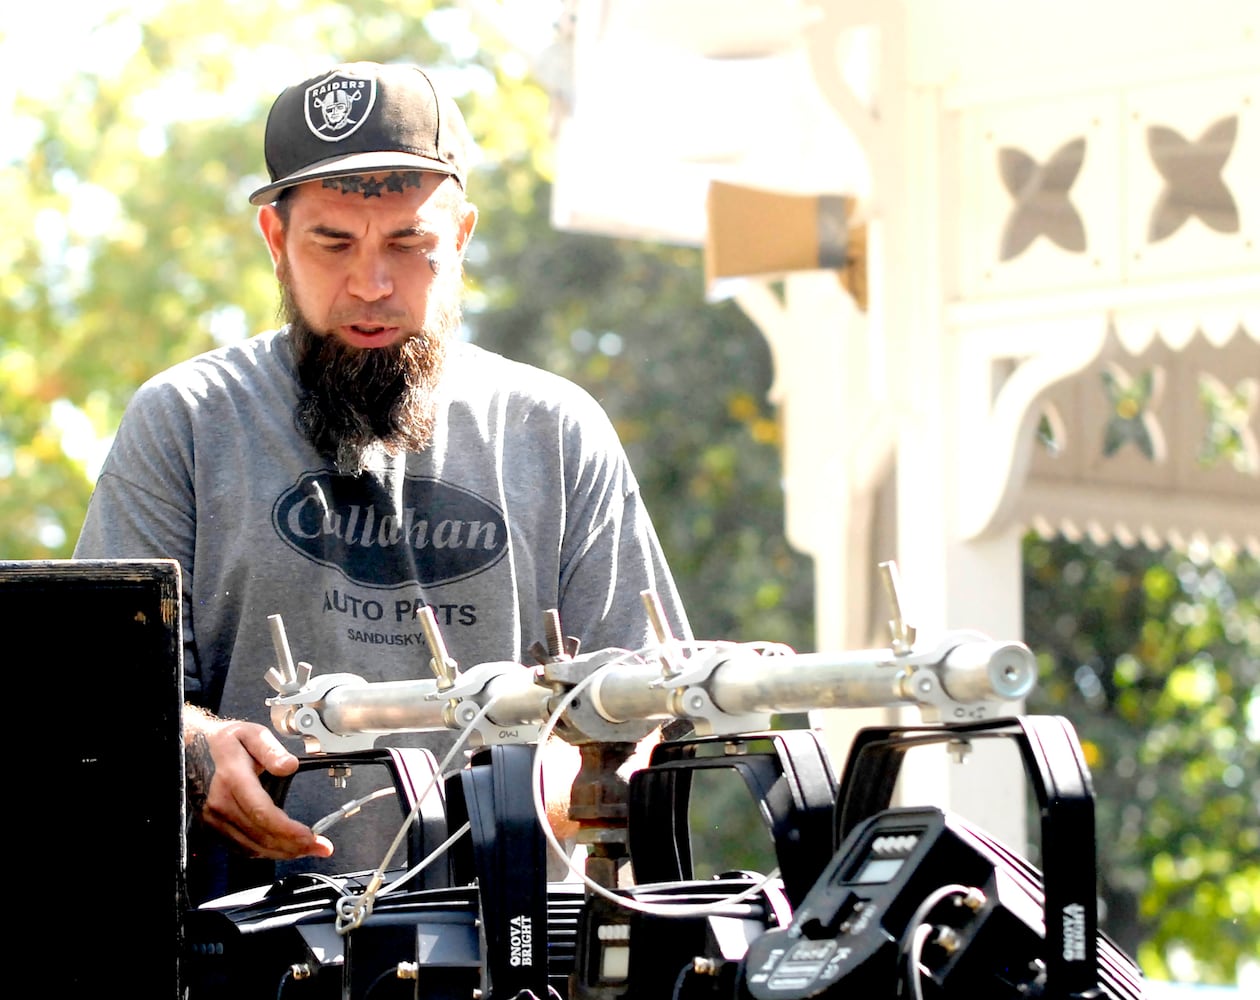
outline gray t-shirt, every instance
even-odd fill
[[[607,415],[587,391],[560,377],[463,343],[452,344],[441,388],[433,443],[423,452],[385,456],[359,476],[338,475],[295,426],[299,388],[286,332],[268,332],[180,363],[143,384],[128,407],[95,489],[75,552],[76,558],[174,558],[182,569],[185,697],[222,715],[269,724],[267,670],[276,663],[268,616],[281,615],[295,661],[310,662],[316,673],[351,673],[370,681],[428,678],[430,656],[416,612],[431,605],[449,654],[463,670],[484,662],[529,662],[529,647],[544,636],[545,614],[556,609],[563,634],[579,637],[582,650],[644,647],[654,639],[640,596],[646,588],[657,592],[676,637],[690,637],[685,614],[622,447]],[[378,744],[404,745],[406,738],[381,737]]]

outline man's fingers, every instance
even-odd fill
[[[227,802],[207,802],[206,821],[248,853],[276,860],[312,856],[330,856],[333,844],[326,838],[317,836],[306,826],[292,819],[273,803],[254,779],[254,786],[241,789],[239,798],[231,797]]]
[[[260,726],[241,729],[237,734],[241,743],[263,770],[274,775],[283,776],[293,773],[299,766],[299,759],[283,746],[271,731]]]
[[[260,781],[261,772],[283,777],[294,772],[301,764],[266,727],[240,720],[219,719],[193,706],[186,706],[185,721],[188,730],[186,758],[189,772],[190,803],[207,825],[248,853],[276,860],[313,856],[327,857],[333,852],[329,839],[316,836],[309,827],[290,818],[272,799]]]
[[[295,843],[273,836],[264,830],[261,837],[256,836],[227,820],[215,825],[218,831],[245,852],[253,856],[274,860],[290,860],[306,856],[327,857],[333,853],[333,846],[327,838],[321,836],[312,838],[308,841],[304,838],[298,842],[303,846],[297,847]]]

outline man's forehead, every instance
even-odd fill
[[[329,213],[347,217],[388,215],[407,216],[426,220],[435,224],[450,224],[454,218],[448,198],[434,198],[440,184],[450,181],[446,176],[432,172],[403,172],[393,171],[310,181],[297,186],[293,194],[295,207],[306,213],[324,214]]]
[[[325,190],[334,191],[347,196],[358,196],[366,200],[381,197],[387,194],[400,194],[413,189],[433,189],[445,179],[444,175],[431,172],[393,170],[385,172],[341,176],[312,181],[303,186],[317,186]]]
[[[310,180],[294,186],[292,195],[309,198],[315,195],[340,195],[351,201],[357,200],[367,203],[394,195],[420,194],[426,197],[430,195],[446,182],[454,183],[447,175],[429,171],[402,171],[393,170],[374,173],[365,173]]]

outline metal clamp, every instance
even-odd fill
[[[719,647],[689,656],[679,671],[653,681],[651,686],[656,688],[667,687],[674,689],[669,702],[675,715],[694,720],[696,732],[701,735],[724,735],[764,731],[770,729],[772,717],[769,713],[732,714],[721,709],[713,700],[707,685],[714,671],[730,659],[730,654],[740,647]]]
[[[369,733],[341,734],[329,730],[324,723],[319,707],[332,689],[345,685],[360,685],[365,683],[361,676],[345,673],[321,675],[316,681],[266,700],[266,704],[270,709],[273,728],[282,735],[302,736],[307,753],[314,753],[322,751],[339,752],[370,749],[374,744],[375,737]]]

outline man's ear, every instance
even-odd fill
[[[273,267],[278,265],[283,252],[284,240],[284,223],[274,205],[268,204],[260,207],[257,218],[259,228],[268,247],[273,263]]]
[[[466,252],[466,247],[474,232],[478,216],[477,207],[471,203],[466,203],[464,207],[464,213],[460,221],[456,241],[457,251],[462,258]]]

